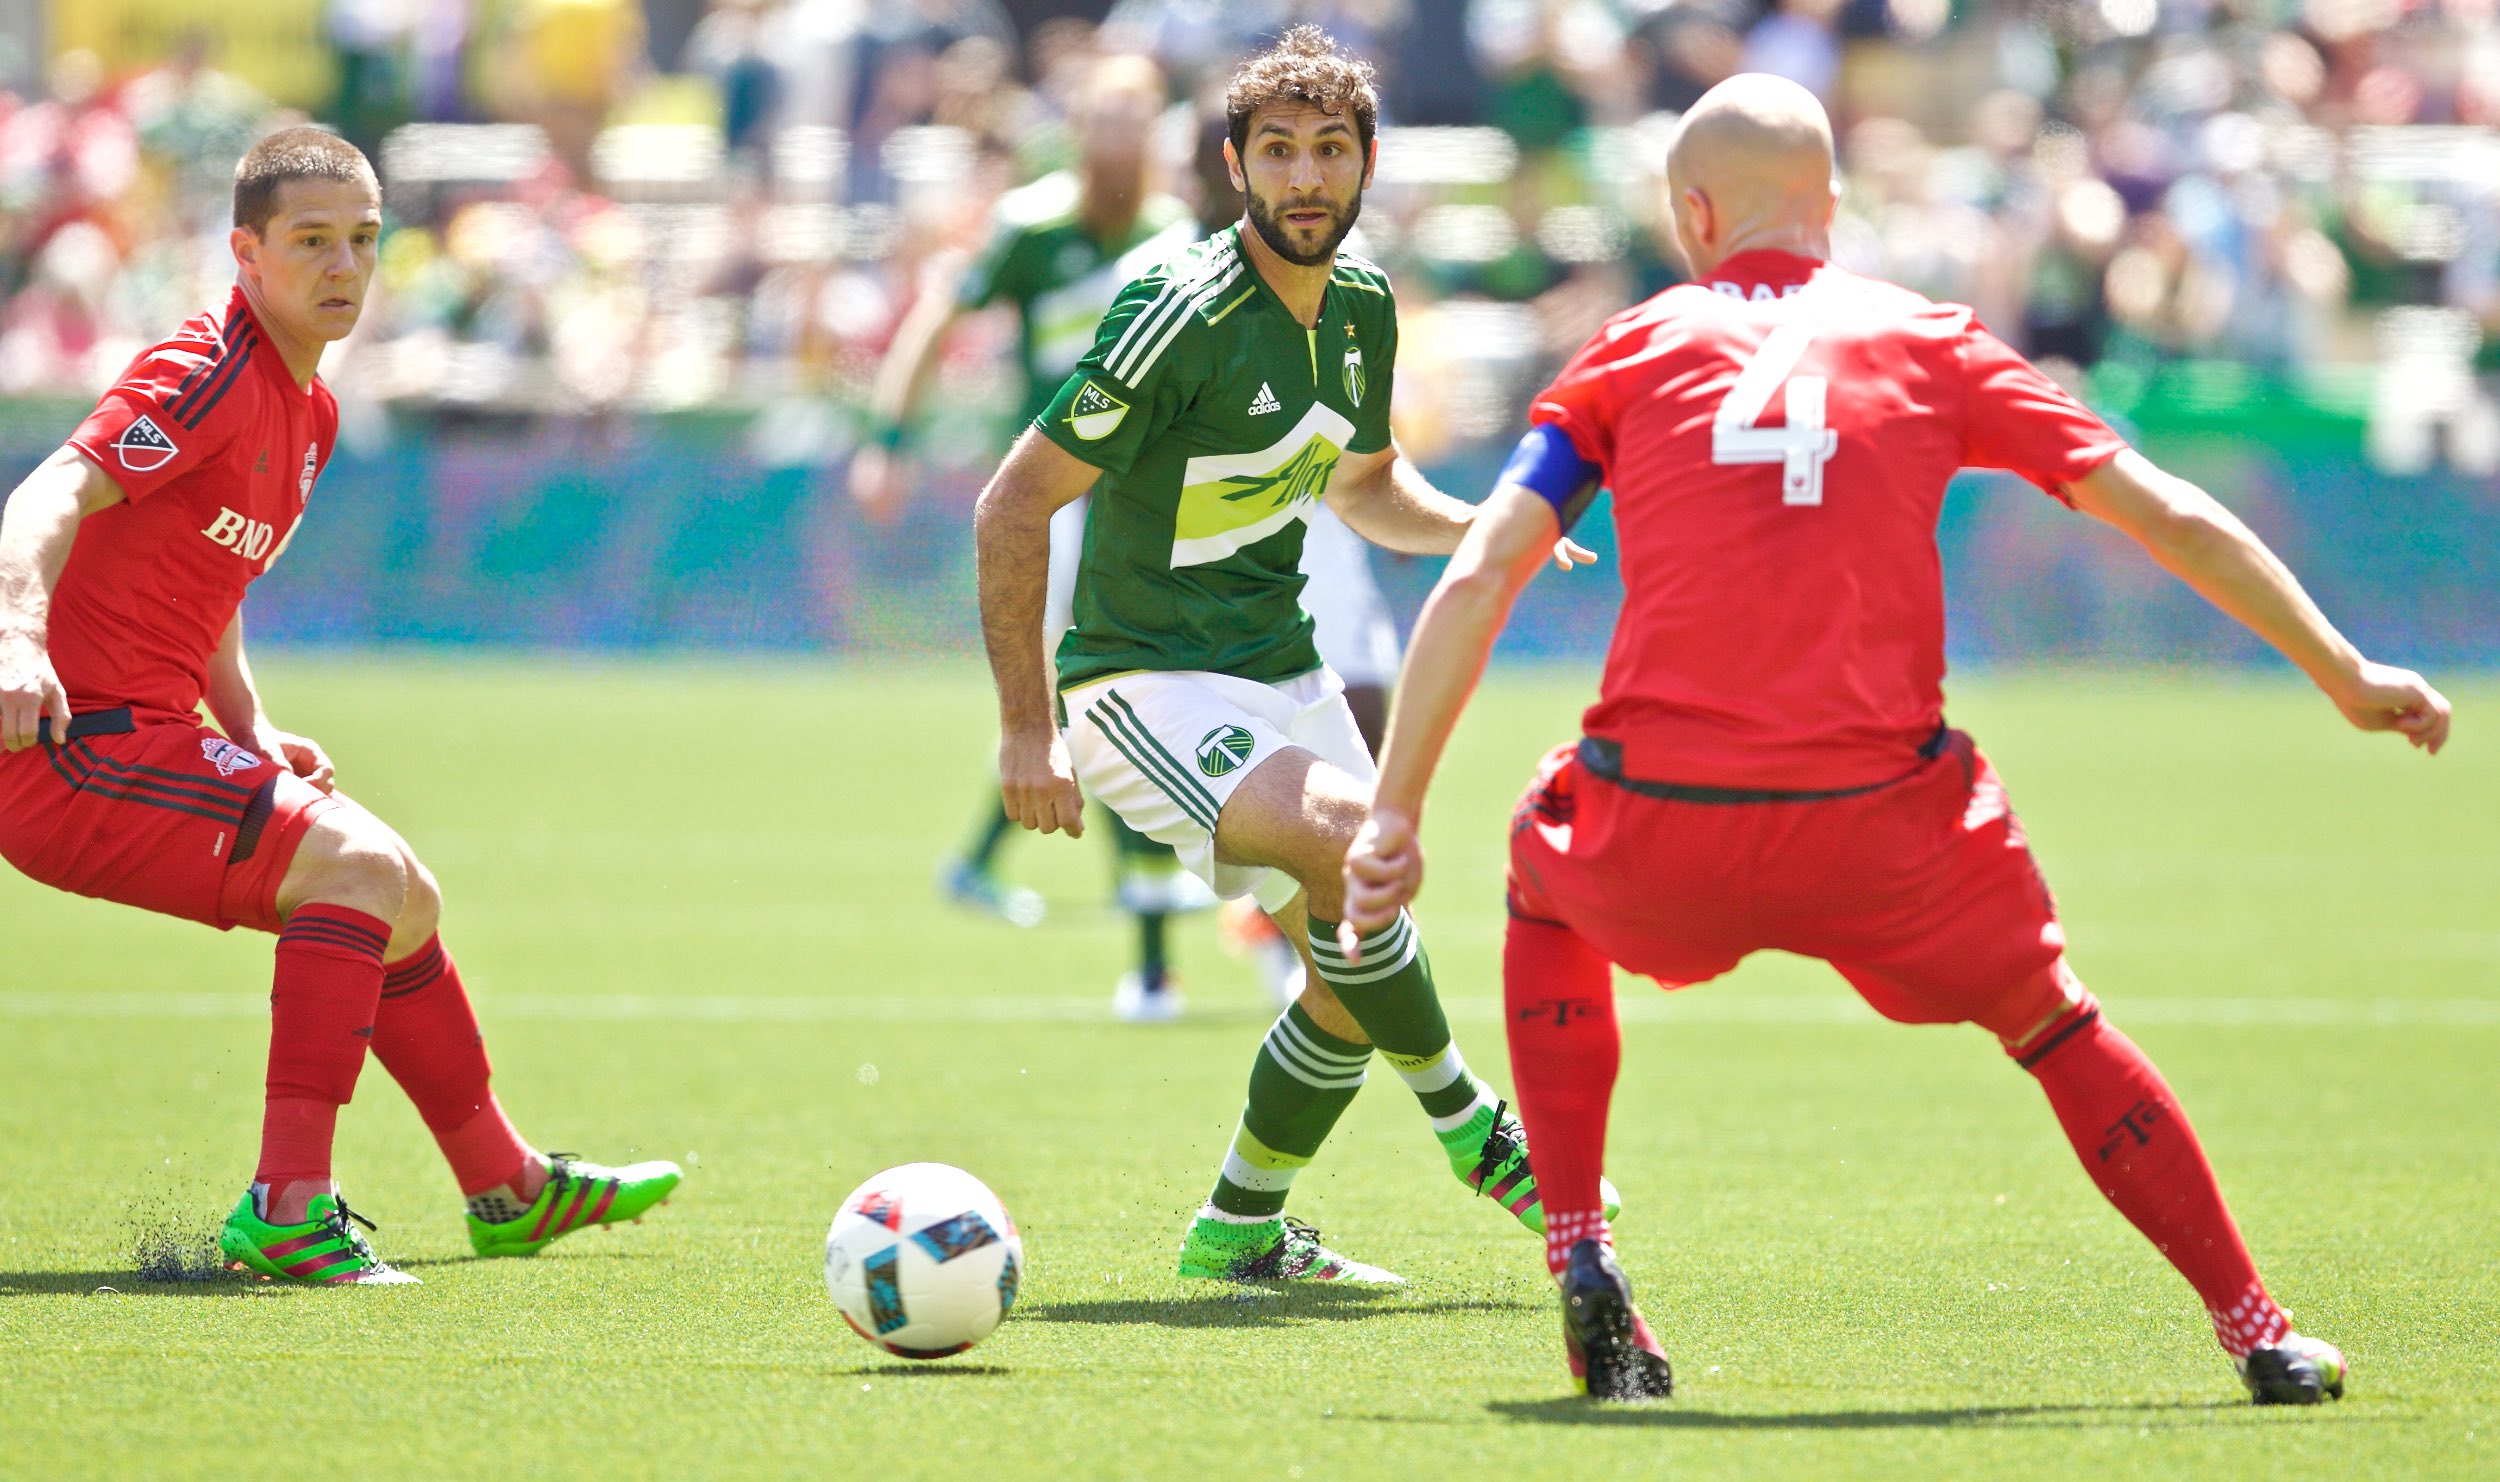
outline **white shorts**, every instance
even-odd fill
[[[1327,667],[1272,685],[1204,671],[1134,673],[1089,683],[1065,692],[1066,738],[1079,786],[1141,833],[1173,847],[1183,865],[1226,899],[1252,895],[1271,912],[1289,902],[1301,886],[1279,870],[1217,862],[1214,839],[1216,822],[1235,788],[1268,757],[1289,746],[1300,746],[1368,786],[1377,780],[1373,762],[1343,696],[1344,684]]]
[[[1387,688],[1393,683],[1400,663],[1399,635],[1371,571],[1369,545],[1322,503],[1308,514],[1300,569],[1307,578],[1300,601],[1315,622],[1315,639],[1322,661],[1352,687]]]
[[[1073,625],[1073,602],[1091,496],[1083,496],[1055,511],[1049,524],[1044,640],[1045,652],[1055,651],[1060,636]]]

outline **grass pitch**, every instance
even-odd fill
[[[343,1122],[339,1169],[421,1289],[315,1292],[182,1279],[252,1168],[269,944],[58,896],[0,872],[0,1127],[16,1191],[0,1208],[0,1473],[215,1474],[328,1467],[406,1475],[776,1472],[853,1476],[1438,1476],[1580,1467],[1595,1475],[2494,1475],[2500,1460],[2490,1378],[2500,1325],[2500,1163],[2489,1091],[2500,1060],[2500,751],[2486,737],[2500,686],[2460,686],[2460,739],[2435,763],[2350,731],[2291,683],[2064,674],[1959,683],[1953,713],[1998,759],[2062,900],[2083,975],[2180,1088],[2277,1295],[2354,1360],[2350,1398],[2308,1413],[2248,1409],[2185,1285],[2088,1189],[2033,1085],[1975,1031],[1884,1026],[1817,965],[1773,957],[1673,1000],[1632,982],[1610,1170],[1625,1188],[1624,1259],[1679,1371],[1674,1402],[1598,1413],[1570,1396],[1535,1242],[1451,1182],[1408,1096],[1377,1076],[1295,1198],[1345,1251],[1408,1274],[1404,1293],[1238,1295],[1175,1283],[1170,1254],[1222,1151],[1266,1012],[1251,976],[1194,921],[1177,931],[1191,1017],[1165,1030],[1108,1023],[1107,992],[1128,951],[1099,841],[1021,840],[1012,864],[1052,897],[1051,921],[1027,933],[946,912],[927,881],[977,801],[992,721],[973,668],[933,673],[291,658],[263,666],[275,713],[330,746],[346,784],[412,838],[446,884],[448,936],[485,1020],[505,1102],[538,1145],[687,1162],[680,1196],[641,1229],[573,1238],[534,1262],[468,1260],[456,1194],[415,1117],[377,1066]],[[1030,1272],[1014,1318],[974,1354],[932,1366],[887,1361],[844,1330],[821,1289],[820,1238],[839,1197],[870,1171],[914,1158],[962,1163],[995,1186],[1025,1228]],[[1487,689],[1436,794],[1423,922],[1469,1054],[1507,1086],[1495,1001],[1503,818],[1540,749],[1570,732],[1587,677],[1507,676]]]

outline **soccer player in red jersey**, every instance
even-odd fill
[[[1424,867],[1414,829],[1433,769],[1517,594],[1599,485],[1612,488],[1627,596],[1583,740],[1550,753],[1513,820],[1504,983],[1515,1083],[1546,1195],[1549,1267],[1562,1287],[1572,1367],[1595,1398],[1666,1395],[1672,1376],[1614,1261],[1596,1193],[1619,1047],[1609,964],[1679,987],[1719,976],[1752,951],[1775,948],[1828,960],[1886,1018],[1981,1025],[2036,1079],[2095,1185],[2189,1280],[2255,1401],[2305,1403],[2342,1394],[2344,1360],[2330,1345],[2295,1333],[2261,1282],[2178,1101],[2150,1061],[2103,1016],[2065,961],[2062,927],[1996,774],[1968,737],[1942,723],[1943,607],[1934,529],[1948,480],[1962,466],[2006,469],[2137,539],[2155,560],[2301,666],[2352,723],[2436,753],[2449,730],[2449,704],[2416,673],[2369,662],[2329,623],[2274,554],[2206,493],[2161,471],[1960,308],[1837,269],[1825,259],[1836,201],[1828,120],[1809,92],[1753,74],[1714,87],[1687,116],[1668,163],[1675,222],[1695,277],[1610,320],[1534,402],[1530,431],[1420,618],[1390,729],[1372,813],[1346,860],[1348,934],[1374,929],[1413,897]]]
[[[414,1280],[377,1259],[331,1179],[332,1130],[370,1049],[416,1104],[467,1198],[472,1245],[482,1255],[527,1255],[574,1229],[637,1217],[675,1188],[680,1170],[656,1161],[615,1170],[535,1151],[515,1133],[489,1088],[489,1063],[462,983],[435,931],[441,902],[434,879],[400,835],[339,792],[323,748],[270,722],[246,660],[239,608],[248,586],[284,552],[336,440],[337,402],[315,374],[323,347],[353,330],[371,280],[380,225],[379,184],[360,151],[318,128],[287,128],[258,143],[236,167],[232,243],[238,279],[229,298],[135,360],[66,443],[18,486],[0,512],[0,856],[44,884],[217,926],[278,934],[259,1170],[220,1235],[227,1261],[270,1278],[329,1284],[403,1284]]]

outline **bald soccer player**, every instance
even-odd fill
[[[1610,964],[1680,987],[1722,975],[1753,951],[1776,948],[1829,961],[1883,1016],[1906,1023],[1976,1023],[2037,1081],[2095,1184],[2189,1281],[2256,1403],[2309,1403],[2341,1394],[2346,1366],[2336,1348],[2297,1333],[2260,1280],[2179,1102],[2148,1058],[2107,1020],[2064,959],[2064,934],[2000,780],[1970,738],[1942,723],[1943,607],[1934,529],[1947,482],[1960,467],[2007,469],[2139,541],[2155,560],[2301,666],[2351,722],[2436,753],[2449,731],[2449,704],[2416,673],[2369,662],[2327,621],[2279,559],[2211,496],[2153,465],[1960,308],[1852,274],[1827,262],[1835,199],[1829,125],[1812,95],[1780,79],[1741,75],[1711,90],[1689,114],[1669,160],[1675,225],[1696,278],[1611,319],[1533,404],[1531,426],[1417,626],[1370,815],[1346,859],[1346,933],[1371,932],[1407,905],[1422,878],[1415,826],[1434,766],[1516,596],[1600,485],[1613,489],[1627,596],[1584,737],[1549,754],[1513,820],[1504,987],[1515,1081],[1547,1201],[1548,1267],[1561,1285],[1572,1369],[1600,1400],[1667,1395],[1672,1376],[1617,1267],[1596,1191],[1619,1048]]]

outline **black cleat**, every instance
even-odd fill
[[[2292,1334],[2276,1345],[2255,1350],[2234,1362],[2255,1405],[2316,1405],[2323,1399],[2342,1399],[2347,1366],[2341,1352],[2323,1341]]]
[[[1565,1337],[1572,1370],[1584,1393],[1598,1401],[1627,1401],[1668,1397],[1674,1392],[1671,1366],[1633,1303],[1629,1285],[1607,1245],[1591,1238],[1573,1244],[1561,1280]]]

